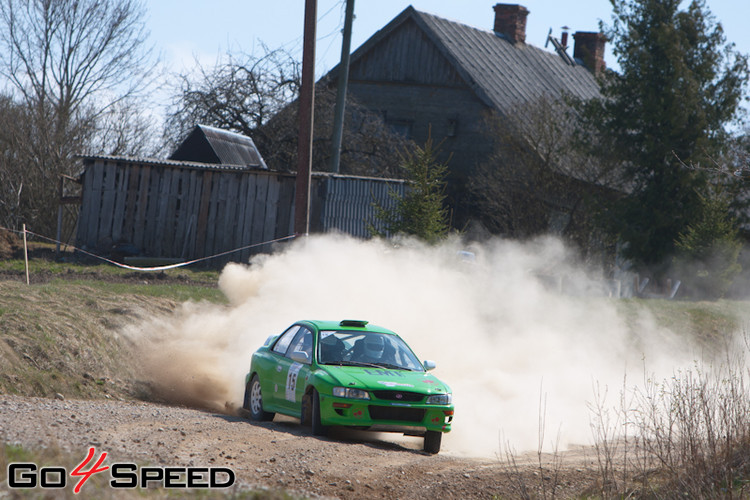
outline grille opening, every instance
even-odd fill
[[[372,393],[375,397],[382,400],[411,402],[422,402],[426,395],[420,393],[405,391],[383,390],[372,391]]]
[[[426,410],[422,409],[399,407],[371,406],[369,408],[370,415],[372,420],[390,420],[410,422],[420,422],[424,419],[425,411]]]

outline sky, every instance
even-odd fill
[[[209,66],[228,51],[241,51],[262,55],[262,43],[272,49],[283,48],[301,59],[305,0],[146,0],[148,28],[155,48],[172,71],[190,70],[196,59]],[[356,0],[351,47],[353,51],[407,7],[411,5],[420,10],[481,29],[492,30],[496,0]],[[611,25],[611,8],[609,0],[578,0],[572,1],[548,0],[510,0],[506,3],[519,3],[529,10],[527,21],[527,43],[543,48],[550,28],[559,40],[562,26],[569,26],[571,34],[577,31],[598,31],[599,20]],[[335,66],[340,59],[345,0],[318,0],[317,13],[316,75],[320,77]],[[750,0],[706,0],[707,7],[722,25],[728,42],[734,43],[740,52],[750,53]],[[617,68],[610,46],[606,48],[605,57],[608,67]]]

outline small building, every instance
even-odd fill
[[[228,165],[252,168],[268,169],[252,138],[241,134],[204,125],[196,125],[190,133],[168,159],[179,161],[188,161],[212,164]]]
[[[246,262],[252,254],[271,251],[270,242],[293,234],[295,175],[235,165],[104,156],[84,156],[80,180],[82,187],[76,241],[76,247],[103,254],[115,255],[117,249],[127,248],[129,254],[185,261],[224,254],[210,260],[209,265],[218,266],[230,261]],[[405,183],[401,180],[345,176],[322,173],[312,173],[310,231],[316,233],[336,231],[363,238],[369,237],[369,224],[383,232],[383,224],[376,219],[374,203],[390,208],[395,202],[391,193],[404,194]]]

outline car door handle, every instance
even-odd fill
[[[277,365],[276,370],[277,372],[281,372],[282,371],[282,367],[281,365]]]

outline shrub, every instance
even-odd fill
[[[675,269],[686,287],[688,295],[699,298],[720,298],[726,293],[736,276],[742,269],[738,259],[742,244],[738,236],[738,230],[733,219],[730,215],[728,202],[719,197],[715,196],[710,198],[702,198],[702,213],[698,220],[689,226],[685,232],[681,233],[676,245],[678,252],[675,262]]]

